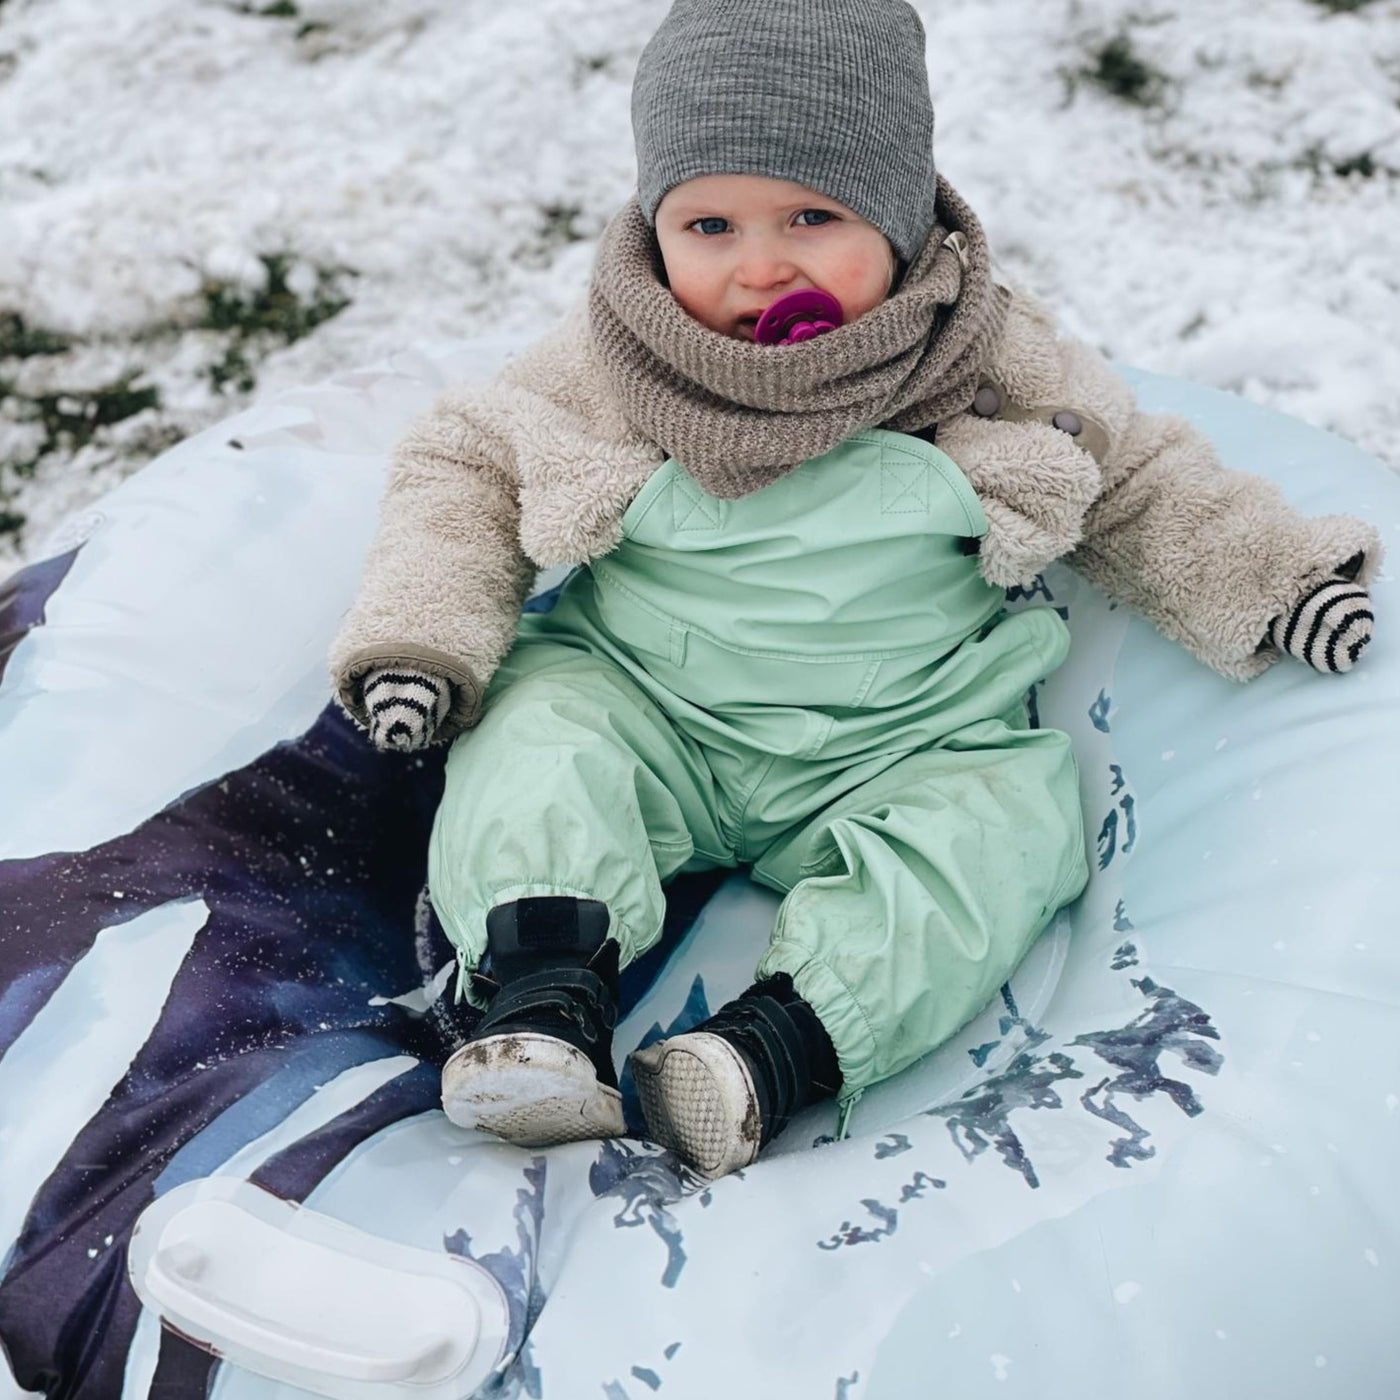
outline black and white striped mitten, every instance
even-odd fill
[[[1359,554],[1341,566],[1334,575],[1311,588],[1287,614],[1275,619],[1270,625],[1269,641],[1279,649],[1321,672],[1344,672],[1350,670],[1371,640],[1373,629],[1373,615],[1369,591],[1353,581],[1363,561]]]
[[[451,704],[451,685],[443,678],[404,667],[382,667],[370,671],[365,678],[362,694],[368,716],[371,743],[379,750],[409,752],[423,748],[430,742],[447,714]]]

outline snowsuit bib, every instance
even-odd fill
[[[987,525],[971,485],[942,450],[905,434],[868,429],[761,490],[731,501],[706,493],[673,457],[659,467],[624,513],[619,547],[568,578],[550,612],[527,614],[489,690],[481,724],[455,741],[429,853],[432,899],[467,972],[485,951],[485,914],[498,902],[558,893],[605,902],[626,964],[656,943],[664,914],[663,883],[681,870],[748,863],[752,877],[785,895],[755,975],[787,971],[833,1037],[848,1096],[924,1055],[982,1009],[1062,902],[1076,896],[1087,879],[1077,774],[1065,735],[1028,726],[1026,691],[1064,660],[1069,632],[1051,608],[1006,614],[1003,593],[981,579],[973,544]]]

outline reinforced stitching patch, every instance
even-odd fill
[[[703,493],[694,493],[678,478],[672,480],[673,508],[673,528],[679,531],[714,529],[722,523],[722,507],[720,502],[709,497]]]
[[[881,514],[912,513],[927,513],[929,509],[929,464],[921,461],[891,461],[887,456],[881,463]]]

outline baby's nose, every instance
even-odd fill
[[[759,290],[782,287],[793,281],[798,275],[797,268],[791,259],[776,251],[757,249],[742,255],[736,267],[735,278],[744,286]]]

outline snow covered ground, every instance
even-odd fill
[[[122,0],[0,0],[0,564],[39,554],[48,529],[169,443],[262,395],[374,359],[415,340],[543,328],[585,289],[595,236],[633,187],[628,94],[637,56],[670,0]],[[1341,433],[1400,470],[1400,0],[916,0],[928,31],[939,165],[980,212],[1004,268],[1055,305],[1065,326],[1121,360],[1231,389]]]

